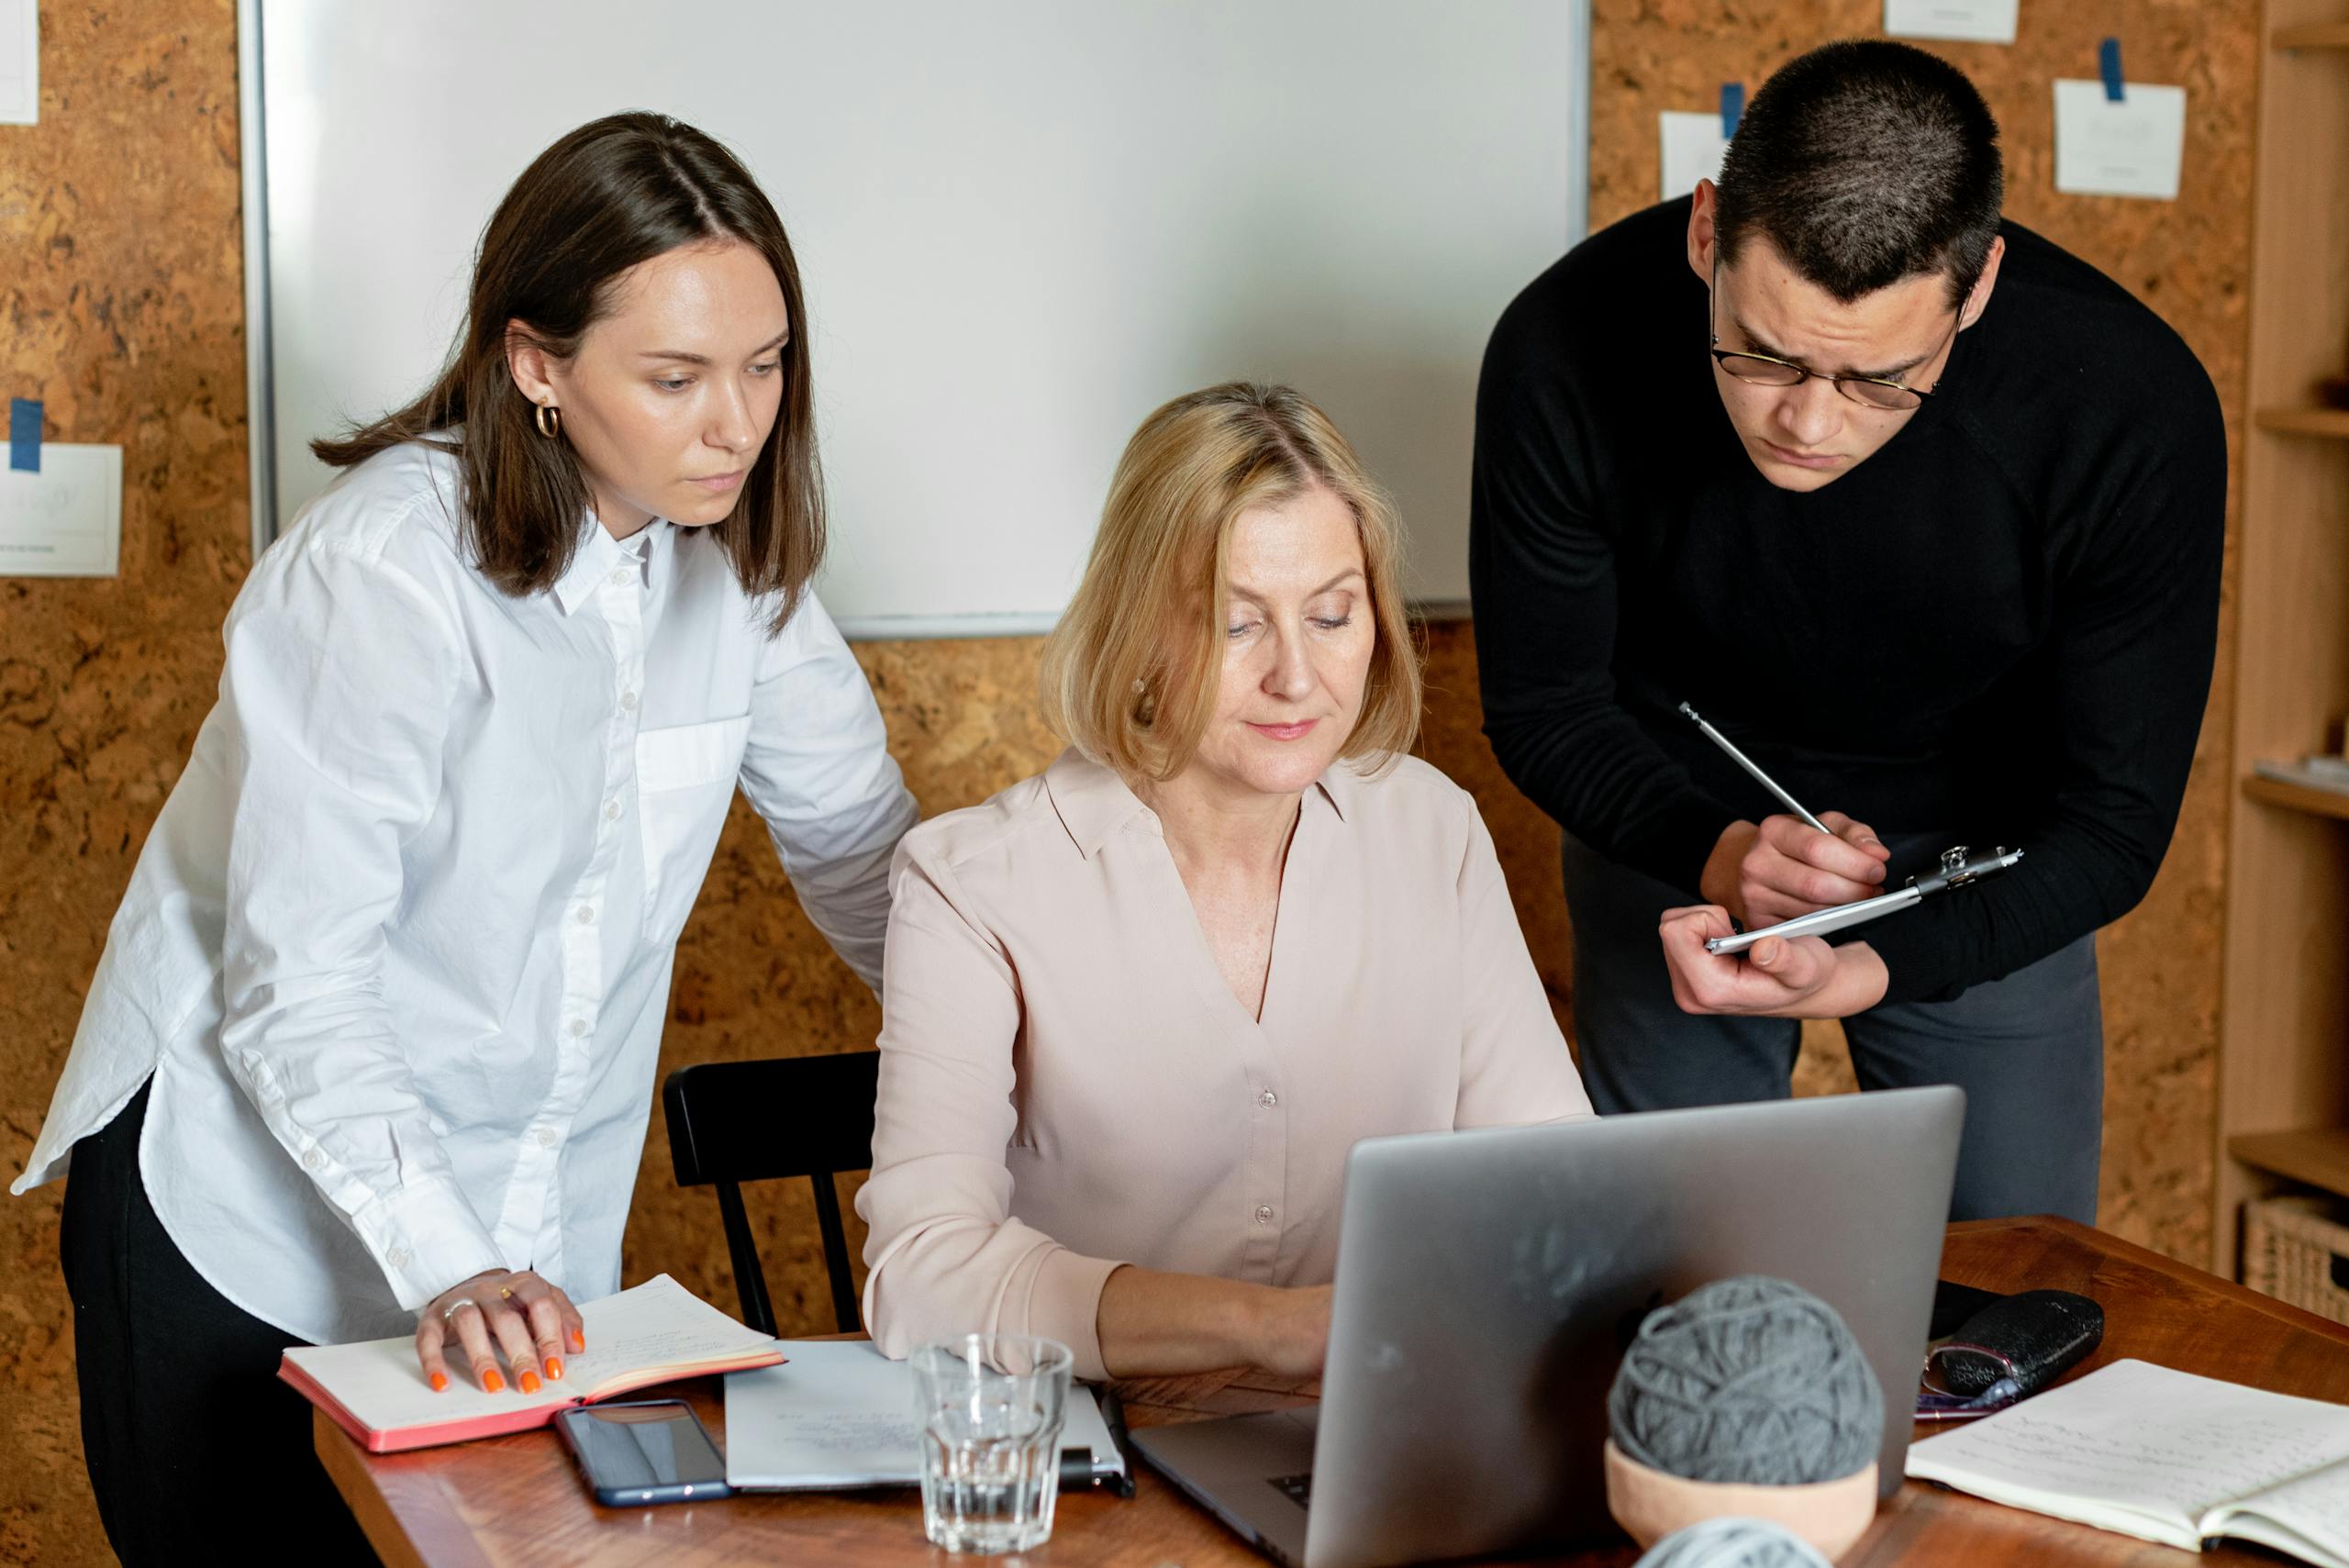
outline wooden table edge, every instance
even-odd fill
[[[2110,1232],[2100,1230],[2061,1216],[2046,1215],[1950,1222],[1944,1237],[2044,1230],[2108,1252],[2117,1261],[2128,1262],[2199,1289],[2214,1290],[2234,1305],[2247,1307],[2292,1328],[2318,1333],[2349,1345],[2349,1327],[2188,1263],[2182,1262]]]

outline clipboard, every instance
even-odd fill
[[[1965,845],[1943,851],[1938,871],[1910,881],[1903,888],[1865,900],[1824,909],[1753,931],[1707,940],[1707,951],[1724,956],[1742,953],[1765,937],[1792,938],[1824,935],[1859,926],[1913,906],[1923,899],[1970,884],[2011,867],[2023,857],[2023,850],[2001,847],[1980,854],[1973,854]]]

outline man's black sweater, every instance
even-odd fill
[[[1986,312],[1957,340],[1933,395],[1880,450],[1819,491],[1774,487],[1748,458],[1720,400],[1707,347],[1708,291],[1686,261],[1687,199],[1653,207],[1591,237],[1531,284],[1502,316],[1486,350],[1477,400],[1471,543],[1472,585],[1486,731],[1509,777],[1569,831],[1606,855],[1690,892],[1725,828],[1782,810],[1675,712],[1688,701],[1814,811],[1842,810],[1884,834],[2025,848],[2025,861],[2001,876],[1857,931],[1887,962],[1890,1001],[1943,998],[2032,962],[2132,908],[2150,886],[2175,825],[2213,668],[2226,478],[2222,420],[2209,377],[2172,329],[2096,270],[2015,224],[2003,225],[2006,256]]]

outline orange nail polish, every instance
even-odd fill
[[[562,1363],[559,1357],[550,1356],[544,1361],[548,1377],[560,1380],[564,1374]]]
[[[435,1392],[442,1392],[446,1390],[449,1381],[447,1375],[443,1373],[436,1372],[430,1374],[430,1385]]]
[[[493,1369],[484,1375],[484,1387],[488,1392],[495,1393],[503,1391],[505,1387],[505,1381],[501,1373]]]
[[[536,1394],[540,1391],[541,1384],[536,1373],[526,1370],[519,1374],[519,1381],[521,1391],[526,1394]]]
[[[584,1333],[578,1329],[572,1329],[570,1335],[573,1353],[583,1353],[584,1349]]]

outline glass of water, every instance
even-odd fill
[[[922,1346],[911,1357],[921,1439],[921,1482],[925,1531],[931,1543],[956,1552],[996,1553],[1024,1551],[1041,1545],[1050,1537],[1057,1490],[1060,1442],[1071,1383],[1073,1355],[1065,1344],[1029,1336],[974,1334]]]

